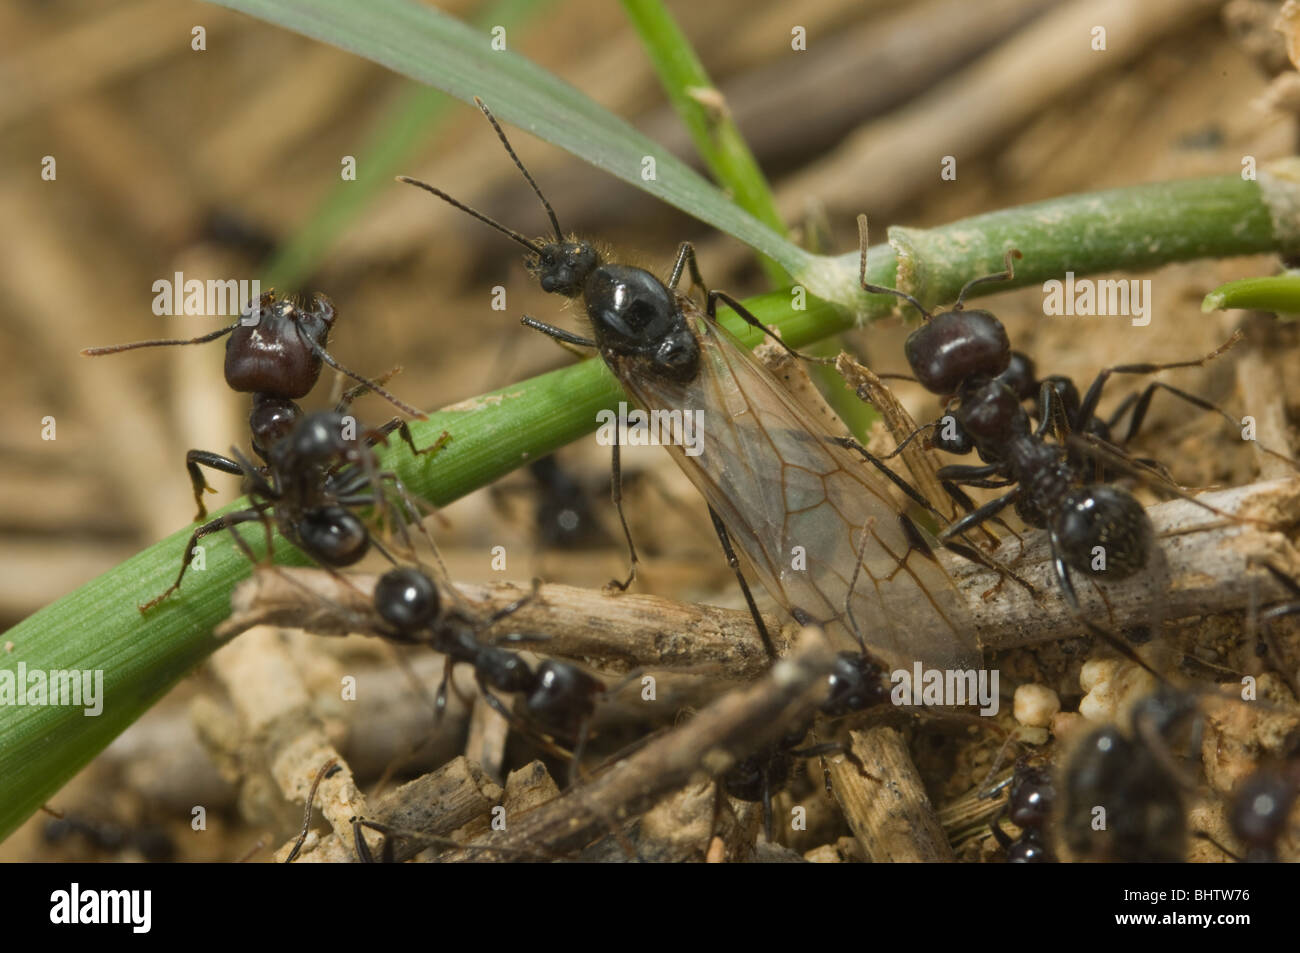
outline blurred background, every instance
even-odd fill
[[[355,57],[216,6],[173,0],[11,0],[0,8],[0,416],[0,627],[7,627],[191,520],[194,505],[182,463],[186,449],[246,447],[247,398],[224,388],[219,344],[85,359],[78,349],[154,337],[190,337],[219,326],[219,319],[154,317],[152,282],[181,270],[188,277],[289,275],[282,287],[327,292],[339,311],[331,352],[370,376],[403,365],[390,387],[410,404],[433,409],[565,363],[573,358],[517,324],[521,312],[576,327],[573,317],[533,286],[512,243],[432,198],[391,181],[358,202],[338,174],[345,154],[427,180],[529,235],[545,230],[542,212],[478,112]],[[1180,0],[825,0],[669,2],[770,180],[786,221],[805,246],[828,253],[856,248],[855,214],[868,212],[877,242],[891,223],[924,226],[1067,193],[1191,176],[1237,174],[1246,154],[1262,163],[1295,152],[1300,103],[1273,2]],[[447,508],[438,539],[457,579],[487,580],[492,544],[517,554],[509,576],[597,586],[625,568],[608,491],[608,451],[586,441]],[[1115,319],[1045,319],[1035,289],[991,299],[1017,345],[1050,369],[1086,381],[1105,363],[1197,356],[1222,342],[1239,316],[1200,316],[1200,297],[1223,281],[1276,270],[1265,258],[1171,266],[1156,275],[1153,321],[1146,329]],[[748,249],[545,143],[513,131],[512,141],[569,229],[601,239],[628,261],[665,273],[680,240],[696,241],[706,280],[742,298],[767,288]],[[509,3],[508,45],[568,81],[692,163],[692,149],[619,5],[591,0]],[[190,803],[233,804],[236,791],[204,755],[187,714],[203,680],[185,684],[62,793],[56,806],[130,824],[187,825]],[[632,529],[643,549],[641,590],[734,606],[739,600],[693,491],[657,447],[627,453]],[[1150,436],[1180,481],[1194,486],[1250,480],[1250,458],[1207,444],[1215,424],[1156,401]],[[81,833],[50,842],[40,815],[0,848],[0,858],[146,855],[140,844],[106,848]],[[896,319],[850,335],[846,342],[877,371],[901,371],[903,326]],[[1215,400],[1241,400],[1238,365],[1227,360],[1177,381]],[[376,766],[399,745],[344,725],[349,755],[370,745]],[[240,857],[258,838],[207,839],[192,857]],[[488,4],[446,1],[440,7],[471,22],[483,19]],[[900,391],[918,419],[933,417],[933,399]],[[1274,357],[1293,357],[1291,330],[1272,330]],[[236,497],[236,481],[215,476],[214,507]],[[939,181],[941,156],[957,156],[957,181]],[[1107,50],[1091,49],[1089,28],[1106,25]],[[42,157],[56,157],[57,180],[41,179]],[[506,311],[491,308],[492,287],[506,287]],[[806,29],[807,51],[790,48],[795,25]],[[41,440],[44,417],[57,419],[57,440]],[[1300,397],[1281,389],[1271,399],[1294,410]],[[194,26],[206,29],[206,50],[190,48]],[[385,405],[367,402],[362,417],[386,418]],[[328,384],[303,403],[326,406]]]

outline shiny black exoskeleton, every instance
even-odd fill
[[[396,481],[392,475],[380,472],[372,448],[396,429],[415,454],[441,447],[442,442],[418,451],[406,423],[395,417],[382,427],[356,435],[357,423],[344,413],[358,394],[371,389],[412,414],[420,413],[396,400],[377,382],[359,376],[341,366],[325,348],[337,314],[326,295],[279,297],[269,291],[247,309],[237,324],[192,340],[163,340],[87,350],[93,356],[144,347],[205,343],[226,335],[225,380],[233,390],[254,395],[249,420],[252,448],[263,463],[255,464],[235,450],[232,457],[200,450],[187,451],[186,462],[198,508],[196,522],[207,518],[203,494],[210,490],[200,467],[242,477],[253,506],[204,523],[192,534],[175,581],[164,593],[139,608],[144,612],[178,589],[199,538],[251,521],[268,522],[268,511],[283,535],[318,563],[331,567],[351,566],[367,553],[373,540],[354,508],[383,502],[380,480]],[[296,402],[314,387],[325,363],[360,381],[359,386],[345,394],[333,411],[306,415]],[[236,533],[236,542],[248,551]]]
[[[1187,816],[1174,758],[1176,731],[1187,724],[1195,709],[1189,696],[1164,688],[1135,705],[1127,734],[1112,726],[1098,727],[1083,738],[1072,751],[1063,775],[1064,807],[1059,825],[1070,850],[1080,859],[1116,862],[1183,862],[1187,855]]]
[[[807,721],[738,762],[720,778],[721,789],[728,795],[742,801],[762,803],[765,833],[768,840],[772,839],[772,796],[787,784],[798,759],[845,751],[841,744],[833,742],[800,748],[812,726],[811,721]],[[837,655],[827,682],[829,693],[818,709],[821,714],[833,718],[866,710],[889,701],[890,692],[887,674],[881,666],[864,653],[842,652]]]
[[[706,317],[716,321],[717,302],[722,301],[750,325],[770,334],[763,324],[730,295],[705,288],[690,242],[682,242],[671,276],[666,283],[645,269],[605,261],[593,243],[564,235],[554,210],[511,146],[499,124],[482,100],[474,100],[493,127],[497,136],[545,209],[552,229],[552,238],[533,240],[465,204],[433,185],[402,175],[399,181],[421,188],[509,237],[530,252],[527,266],[544,291],[582,301],[593,328],[593,340],[524,316],[521,322],[565,344],[596,349],[608,366],[659,381],[686,383],[698,376],[701,349],[683,309],[677,287],[686,268],[692,283],[704,293]],[[712,510],[713,524],[769,655],[775,657],[775,649],[740,568],[723,521]],[[628,545],[631,567],[628,577],[610,584],[624,590],[635,580],[637,556],[621,507],[619,444],[612,443],[613,496]]]
[[[424,644],[446,655],[449,660],[436,701],[439,712],[445,707],[447,687],[455,664],[471,665],[484,699],[516,727],[525,727],[490,689],[521,697],[520,710],[527,724],[546,732],[568,744],[577,743],[579,755],[598,700],[605,694],[605,684],[575,666],[547,658],[534,669],[516,652],[480,641],[480,632],[521,608],[526,599],[505,607],[484,620],[475,620],[458,607],[445,607],[433,580],[415,567],[399,567],[386,572],[377,583],[374,595],[376,611],[390,628],[389,638],[411,644]]]
[[[939,471],[940,480],[977,487],[1012,487],[1008,492],[962,516],[945,530],[940,539],[950,539],[992,518],[1010,504],[1027,525],[1048,530],[1056,575],[1069,604],[1079,606],[1069,574],[1071,569],[1096,578],[1122,580],[1144,568],[1154,545],[1154,531],[1144,509],[1129,493],[1117,487],[1095,481],[1096,474],[1062,445],[1047,440],[1053,419],[1059,415],[1069,424],[1091,422],[1101,386],[1091,389],[1087,401],[1070,411],[1054,409],[1074,391],[1057,378],[1039,382],[1039,422],[1037,428],[1023,404],[1034,380],[1033,364],[1021,356],[1014,360],[1005,328],[990,311],[963,308],[964,295],[978,283],[1011,279],[1013,251],[1008,253],[1006,271],[967,282],[952,309],[932,315],[906,293],[863,283],[867,291],[897,294],[914,305],[927,320],[907,338],[905,353],[917,380],[931,392],[955,399],[950,412],[960,433],[948,434],[954,450],[969,442],[985,462],[984,466],[946,466]]]
[[[1005,851],[1008,863],[1039,863],[1055,861],[1047,836],[1047,829],[1053,813],[1057,793],[1050,772],[1043,768],[1022,762],[1017,764],[1012,779],[1008,800],[1002,815],[991,821],[990,828],[995,838]],[[1001,816],[1005,816],[1020,829],[1020,837],[1013,839],[1001,828]]]

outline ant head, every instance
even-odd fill
[[[529,270],[538,280],[544,291],[572,298],[582,294],[587,279],[600,264],[599,254],[590,243],[578,240],[556,240],[541,246],[536,256],[529,264]]]
[[[658,278],[643,269],[620,265],[606,265],[593,272],[586,284],[583,292],[587,310],[599,347],[619,355],[643,359],[649,362],[658,376],[681,382],[693,380],[697,373],[700,358],[698,345],[672,294]]]
[[[821,712],[833,717],[867,709],[888,700],[889,690],[882,668],[866,655],[855,652],[841,652],[837,656],[828,680],[830,691],[827,699],[821,706]]]
[[[435,584],[426,574],[412,567],[399,567],[386,572],[375,585],[374,600],[376,610],[385,621],[400,633],[409,635],[430,626],[440,613],[440,598]]]
[[[348,510],[337,506],[315,508],[307,511],[294,529],[300,539],[302,549],[318,562],[331,567],[344,567],[354,564],[365,556],[369,548],[369,534],[361,519]]]
[[[1010,341],[1004,326],[991,312],[980,310],[953,310],[935,314],[932,319],[911,333],[905,342],[905,355],[918,381],[930,392],[945,396],[956,393],[964,382],[996,377],[1008,369],[1011,359]]]
[[[335,317],[335,308],[327,296],[318,293],[308,297],[288,296],[280,298],[271,290],[247,309],[227,340],[225,374],[228,385],[234,390],[294,399],[302,398],[315,386],[321,372],[322,358]]]

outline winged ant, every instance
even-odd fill
[[[704,286],[691,243],[683,242],[667,282],[642,269],[609,261],[588,241],[565,236],[552,209],[487,107],[475,100],[546,211],[553,235],[535,241],[475,210],[434,186],[404,176],[398,180],[419,187],[499,231],[529,251],[527,266],[544,291],[583,301],[595,338],[586,338],[524,316],[523,323],[565,344],[596,350],[641,407],[671,414],[701,410],[708,425],[701,453],[689,457],[679,445],[667,449],[707,501],[714,526],[770,657],[776,654],[742,570],[739,553],[773,598],[799,620],[811,620],[847,636],[846,605],[871,635],[872,651],[891,664],[907,665],[917,658],[937,667],[969,667],[978,656],[974,624],[950,577],[934,557],[931,538],[895,505],[883,476],[864,470],[849,452],[821,436],[818,423],[717,319],[717,304],[724,303],[749,324],[780,340],[729,294]],[[623,590],[635,579],[637,556],[622,513],[618,438],[613,441],[613,498],[629,545],[630,576],[613,584]],[[704,310],[678,288],[685,274],[704,295]],[[869,582],[853,591],[847,582],[858,565]],[[791,565],[795,546],[807,557],[802,568]]]

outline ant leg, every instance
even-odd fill
[[[524,315],[521,319],[521,323],[543,333],[562,344],[594,349],[598,346],[595,341],[536,320],[530,316]]]
[[[476,672],[476,678],[482,698],[499,714],[505,719],[511,728],[534,741],[546,752],[565,761],[573,761],[574,753],[566,750],[522,719],[511,710],[490,690],[481,673]]]
[[[750,589],[741,570],[738,558],[731,544],[730,537],[724,523],[713,507],[708,506],[711,519],[729,565],[735,574],[752,617],[769,658],[774,659],[778,657],[764,622],[758,610]]]
[[[1015,842],[1012,839],[1001,826],[1002,815],[999,815],[990,821],[989,825],[991,833],[1003,851],[1009,851]]]
[[[611,498],[618,514],[628,547],[630,562],[630,571],[626,581],[613,580],[607,585],[624,592],[635,579],[637,564],[639,560],[622,505],[622,483],[619,436],[616,430],[612,447],[611,478]]]
[[[834,366],[834,358],[822,358],[804,354],[794,349],[771,329],[765,325],[736,299],[727,293],[717,290],[710,290],[706,297],[706,315],[712,322],[717,323],[717,301],[721,300],[726,304],[747,324],[757,329],[777,343],[793,357],[814,364]]]
[[[1244,335],[1237,330],[1224,345],[1197,359],[1178,362],[1121,365],[1105,368],[1099,372],[1080,404],[1078,419],[1084,422],[1090,421],[1095,414],[1104,387],[1112,374],[1148,374],[1171,369],[1198,367],[1217,357],[1240,341]],[[1124,442],[1130,438],[1138,428],[1145,413],[1145,406],[1139,414],[1135,408],[1134,421],[1130,423],[1129,433]],[[1236,425],[1236,421],[1217,408],[1207,403],[1197,405],[1220,413]],[[1149,404],[1150,398],[1149,394],[1144,400]]]
[[[495,624],[514,614],[534,600],[537,596],[541,583],[540,579],[534,579],[530,593],[493,612],[490,616],[475,627],[477,633],[491,628]],[[537,641],[547,637],[527,637],[532,641]]]
[[[197,506],[197,513],[194,522],[205,520],[208,512],[202,496],[204,492],[216,493],[216,490],[209,486],[199,466],[205,466],[217,471],[238,476],[246,475],[243,467],[236,461],[218,454],[200,450],[192,449],[186,453],[186,465],[191,481]]]
[[[707,297],[710,292],[700,273],[695,252],[692,243],[684,240],[679,247],[678,254],[667,287],[675,291],[680,280],[684,267],[689,269],[692,285],[697,288]]]
[[[769,773],[767,765],[763,765],[760,769],[762,788],[762,807],[765,839],[770,845],[773,841],[773,814],[772,793]]]
[[[260,509],[247,509],[223,515],[197,528],[187,544],[181,563],[181,568],[174,582],[162,593],[148,602],[138,606],[139,611],[143,614],[163,601],[179,588],[192,556],[198,540],[225,529],[231,529],[237,525],[255,520],[265,520],[265,514]]]
[[[416,447],[411,430],[407,422],[400,418],[394,417],[382,426],[369,431],[364,436],[365,442],[368,447],[372,447],[379,443],[387,444],[387,437],[396,431],[401,439],[410,449],[413,455],[418,456],[431,453],[435,455],[444,448],[451,439],[450,433],[445,430],[441,433],[434,443],[422,449]]]
[[[1229,423],[1234,429],[1240,427],[1240,422],[1215,404],[1163,382],[1158,381],[1150,383],[1135,400],[1128,428],[1119,446],[1125,446],[1136,434],[1144,420],[1152,399],[1157,390],[1164,390],[1202,410],[1217,414]]]
[[[856,440],[850,437],[834,437],[829,439],[833,442],[857,452],[902,490],[908,497],[942,522],[947,523],[948,519],[931,505],[917,490],[899,476],[893,472]],[[973,547],[940,539],[941,543],[947,549],[969,561],[1000,573],[1009,575],[1032,593],[1033,587],[1014,573],[994,563]],[[973,510],[973,505],[965,494],[960,495],[969,504],[968,509]]]
[[[355,385],[343,393],[334,409],[335,413],[342,414],[346,412],[354,401],[365,394],[372,392],[371,381],[364,381]],[[373,379],[374,383],[385,384],[403,370],[401,366],[397,366]]]
[[[1048,533],[1053,570],[1067,605],[1076,621],[1082,625],[1090,632],[1106,641],[1110,646],[1130,661],[1139,666],[1156,678],[1162,684],[1167,684],[1167,680],[1157,672],[1132,649],[1120,636],[1085,616],[1069,573],[1069,569],[1062,554],[1063,550],[1057,530],[1051,529]]]
[[[957,520],[940,533],[939,541],[946,545],[948,540],[955,536],[961,535],[969,529],[991,519],[1003,509],[1015,502],[1020,492],[1020,486],[1011,491],[984,504]]]

